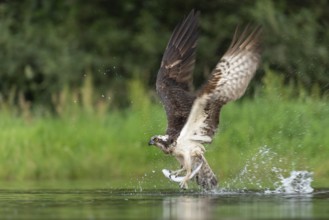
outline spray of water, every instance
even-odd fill
[[[279,186],[274,190],[268,190],[264,192],[266,193],[312,193],[314,189],[311,186],[311,182],[313,181],[312,177],[313,173],[308,171],[290,171],[290,176],[286,177],[286,178],[281,175],[279,175]]]
[[[243,168],[238,175],[225,183],[224,184],[224,190],[238,189],[243,191],[251,188],[266,193],[309,193],[313,192],[313,188],[311,186],[313,172],[305,171],[289,171],[284,168],[291,166],[292,163],[282,158],[267,146],[263,146],[248,160],[246,162]]]

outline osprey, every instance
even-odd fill
[[[205,149],[203,144],[211,142],[219,123],[220,110],[225,104],[242,96],[255,73],[260,60],[260,47],[261,27],[252,28],[248,25],[241,34],[236,30],[231,44],[226,52],[217,64],[206,83],[194,94],[192,90],[192,77],[195,61],[195,57],[198,34],[198,19],[199,13],[192,10],[187,17],[176,26],[166,47],[158,73],[156,83],[156,88],[166,112],[168,125],[165,135],[159,135],[153,136],[149,142],[149,145],[154,145],[159,148],[165,153],[175,156],[181,165],[181,169],[174,171],[163,170],[164,175],[174,181],[180,182],[180,188],[188,188],[187,182],[194,177],[196,181],[203,189],[210,190],[216,187],[218,182],[214,173],[207,162],[204,155]],[[178,176],[184,172],[185,176]]]

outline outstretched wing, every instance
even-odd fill
[[[193,106],[187,121],[179,136],[178,141],[189,139],[202,143],[208,143],[212,141],[212,137],[217,129],[219,121],[219,114],[222,106],[228,102],[239,98],[244,94],[247,87],[256,70],[260,60],[260,46],[261,28],[259,27],[252,29],[248,26],[240,35],[238,31],[236,31],[231,44],[229,48],[214,69],[208,81],[199,92],[197,97],[194,102]]]
[[[156,86],[157,91],[165,108],[168,124],[167,133],[170,137],[175,139],[179,134],[186,121],[193,103],[195,96],[191,93],[193,80],[192,74],[193,72],[195,61],[195,51],[198,35],[198,17],[199,13],[192,10],[184,20],[176,26],[165,50],[157,77]]]

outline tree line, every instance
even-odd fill
[[[298,1],[270,0],[240,1],[236,0],[210,1],[185,0],[169,1],[139,1],[135,0],[115,1],[97,0],[93,1],[63,0],[51,1],[33,0],[11,1],[0,2],[0,104],[10,99],[17,103],[20,96],[29,102],[51,107],[51,96],[65,87],[76,88],[82,84],[86,75],[92,75],[92,82],[99,94],[109,90],[115,92],[113,104],[120,107],[129,105],[126,92],[131,79],[140,80],[147,89],[154,88],[156,75],[165,46],[175,25],[192,9],[200,10],[200,35],[198,43],[195,77],[195,86],[200,85],[230,44],[236,25],[258,24],[264,27],[264,39],[262,64],[251,87],[256,87],[261,83],[266,67],[283,76],[284,83],[300,85],[310,89],[315,85],[319,87],[320,93],[325,95],[329,90],[329,16],[329,2],[325,0],[302,0]]]

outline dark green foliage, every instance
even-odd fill
[[[328,59],[329,35],[328,29],[329,23],[329,4],[326,0],[310,1],[263,0],[249,1],[198,1],[194,0],[164,1],[112,1],[98,0],[94,1],[60,0],[54,1],[26,0],[22,1],[1,1],[0,7],[0,102],[19,103],[19,97],[28,101],[45,106],[53,106],[52,96],[60,91],[66,86],[77,88],[82,84],[85,74],[92,74],[93,84],[96,85],[98,95],[107,92],[113,93],[112,105],[118,107],[129,105],[127,92],[129,79],[137,79],[143,81],[145,86],[152,88],[164,49],[171,33],[177,22],[193,8],[201,10],[201,32],[199,42],[195,84],[200,85],[229,45],[235,28],[239,24],[253,23],[263,25],[265,31],[263,63],[284,76],[285,82],[305,85],[310,89],[317,83],[321,94],[326,93],[329,86]],[[260,83],[264,72],[260,70],[252,86]]]
[[[283,74],[286,82],[293,82],[296,84],[300,83],[306,87],[311,89],[316,84],[320,85],[322,92],[328,92],[329,88],[329,63],[327,62],[329,55],[329,35],[328,31],[329,25],[329,17],[327,12],[329,9],[329,1],[258,1],[252,13],[258,21],[262,23],[265,28],[266,32],[264,47],[264,61],[273,69]]]

